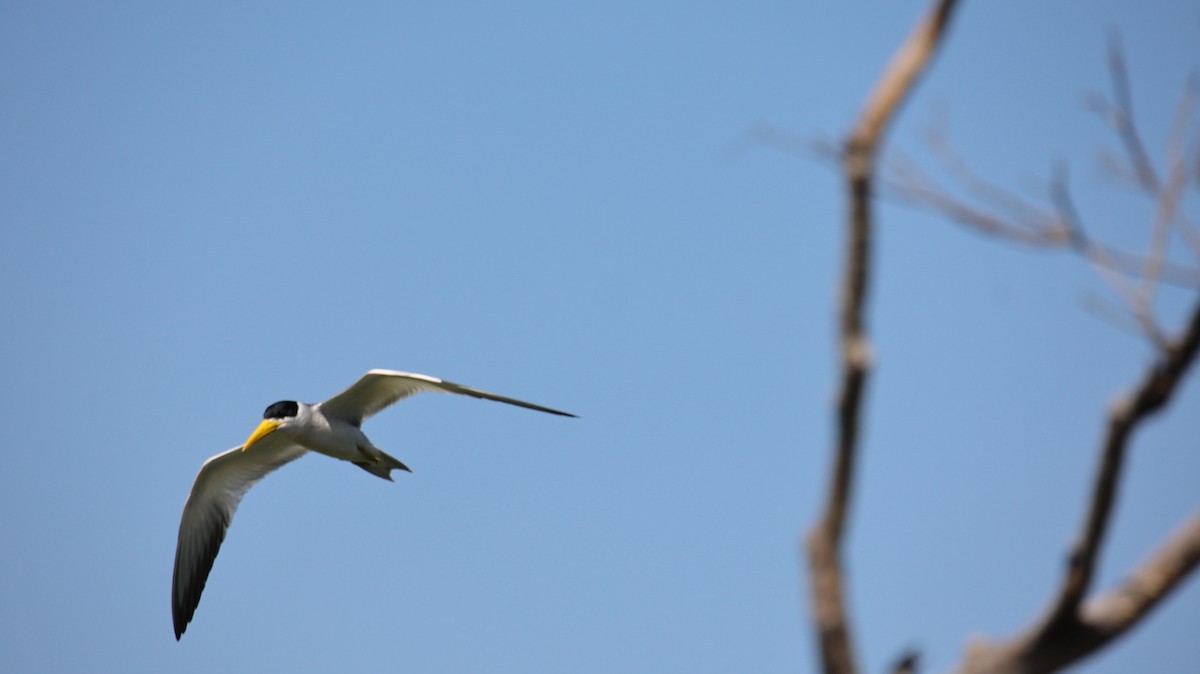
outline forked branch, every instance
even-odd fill
[[[1125,162],[1109,159],[1109,169],[1128,178],[1154,202],[1154,213],[1144,256],[1100,244],[1085,227],[1070,193],[1065,168],[1057,168],[1049,188],[1049,207],[1040,207],[975,175],[940,136],[932,134],[930,145],[944,168],[970,200],[959,198],[911,163],[894,162],[889,183],[902,200],[936,211],[974,229],[1027,247],[1071,250],[1084,257],[1123,302],[1155,349],[1155,358],[1136,385],[1110,409],[1084,519],[1071,551],[1063,581],[1043,615],[1021,634],[1000,644],[974,643],[958,674],[1037,674],[1055,672],[1097,651],[1139,623],[1200,564],[1200,512],[1196,514],[1133,572],[1125,582],[1105,592],[1091,595],[1097,563],[1110,527],[1128,451],[1135,433],[1146,421],[1168,405],[1200,353],[1200,297],[1182,327],[1173,333],[1160,325],[1154,311],[1156,292],[1161,282],[1200,290],[1200,268],[1170,261],[1168,247],[1174,230],[1196,251],[1194,229],[1179,207],[1195,161],[1188,158],[1188,139],[1200,93],[1196,77],[1191,78],[1178,105],[1168,144],[1166,167],[1160,171],[1153,165],[1135,126],[1125,60],[1115,39],[1108,50],[1114,102],[1093,99],[1091,107],[1102,114],[1119,138],[1127,156]]]
[[[1114,405],[1108,416],[1100,463],[1093,485],[1088,510],[1079,537],[1071,553],[1062,586],[1045,616],[1026,632],[1002,644],[974,644],[958,674],[1038,674],[1055,672],[1089,655],[1121,635],[1142,620],[1200,564],[1200,512],[1196,514],[1131,574],[1124,584],[1087,600],[1100,550],[1109,527],[1125,457],[1133,434],[1144,422],[1167,405],[1200,353],[1200,301],[1196,304],[1185,328],[1165,345],[1133,391]]]

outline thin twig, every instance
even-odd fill
[[[946,136],[932,127],[925,134],[927,145],[951,177],[962,186],[966,193],[982,203],[989,204],[998,211],[1007,213],[1014,222],[1021,223],[1041,236],[1048,242],[1062,242],[1062,230],[1045,211],[1013,192],[988,181],[977,175],[967,162],[958,154]]]
[[[1151,240],[1147,254],[1142,286],[1139,299],[1148,312],[1152,310],[1155,292],[1165,264],[1169,236],[1172,225],[1175,221],[1179,202],[1187,182],[1185,155],[1187,130],[1196,105],[1196,81],[1193,76],[1185,87],[1178,105],[1167,145],[1168,178],[1166,184],[1157,185],[1157,205]]]
[[[1125,59],[1119,36],[1114,32],[1109,39],[1108,59],[1115,103],[1111,110],[1110,120],[1129,155],[1134,170],[1140,183],[1146,191],[1152,193],[1157,191],[1158,178],[1138,133],[1134,119],[1132,98]]]
[[[1098,275],[1120,295],[1135,314],[1148,315],[1149,302],[1142,299],[1133,284],[1112,274],[1143,279],[1148,269],[1152,269],[1158,282],[1189,289],[1200,287],[1200,266],[1181,264],[1162,258],[1151,262],[1151,258],[1099,242],[1082,230],[1076,218],[1063,205],[1070,200],[1065,188],[1065,170],[1058,167],[1050,183],[1049,193],[1054,213],[1036,206],[1022,197],[977,175],[942,134],[930,131],[926,140],[942,168],[974,199],[969,203],[932,177],[903,152],[891,150],[881,182],[886,189],[885,196],[911,207],[933,212],[985,235],[1022,247],[1047,250],[1069,250],[1078,253],[1096,269]],[[1173,216],[1184,236],[1196,240],[1195,249],[1200,258],[1200,236],[1191,229],[1175,198],[1168,209],[1158,209]]]
[[[1059,166],[1051,185],[1051,198],[1064,225],[1070,233],[1069,240],[1074,248],[1090,262],[1097,273],[1126,304],[1148,338],[1161,348],[1164,343],[1164,338],[1154,319],[1150,306],[1145,304],[1131,283],[1117,272],[1117,263],[1105,248],[1094,244],[1084,230],[1080,217],[1069,192],[1065,167]]]
[[[922,170],[902,153],[894,151],[888,159],[886,174],[879,179],[886,189],[884,196],[910,207],[936,213],[980,233],[1020,247],[1042,250],[1068,250],[1076,252],[1093,265],[1124,276],[1140,278],[1147,266],[1147,258],[1142,255],[1101,243],[1088,235],[1081,238],[1079,229],[1071,230],[1071,219],[1063,215],[1061,203],[1054,203],[1055,213],[1042,211],[1026,203],[1021,207],[1023,214],[985,211],[982,207],[958,198],[953,193]],[[1200,287],[1200,267],[1162,260],[1158,270],[1160,282],[1188,289]],[[1119,293],[1128,302],[1136,302],[1135,287],[1124,281],[1109,281],[1106,274],[1098,271],[1108,285],[1119,284],[1124,288]],[[1062,176],[1056,176],[1050,183],[1051,202],[1062,200],[1054,195]],[[1003,191],[975,176],[980,183],[978,190],[997,189],[996,199]],[[1176,211],[1179,220],[1183,214]]]
[[[887,190],[886,195],[910,206],[935,212],[987,235],[999,238],[1009,243],[1032,248],[1060,248],[1064,246],[1063,236],[1041,227],[1032,227],[982,210],[953,197],[937,183],[914,165],[902,165],[894,159],[888,163],[888,177],[880,179]]]

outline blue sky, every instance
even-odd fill
[[[810,672],[816,663],[796,545],[822,498],[831,434],[835,299],[843,200],[836,176],[818,162],[743,143],[748,128],[765,121],[815,139],[843,134],[892,51],[926,3],[377,3],[90,3],[9,1],[0,6],[0,223],[0,360],[7,453],[0,479],[0,670],[17,671]],[[879,671],[907,645],[923,648],[929,672],[957,663],[971,633],[1002,637],[1023,628],[1045,605],[1080,517],[1106,405],[1147,363],[1147,344],[1088,313],[1081,298],[1104,289],[1078,259],[999,246],[925,214],[883,206],[871,319],[878,357],[849,546],[851,593],[865,671]],[[1096,149],[1117,144],[1079,104],[1085,91],[1106,91],[1105,34],[1116,26],[1124,36],[1141,124],[1157,158],[1187,72],[1200,64],[1200,10],[1188,2],[966,2],[940,57],[890,137],[918,156],[920,129],[944,113],[954,140],[981,172],[1011,186],[1046,179],[1055,160],[1069,161],[1077,200],[1097,234],[1141,246],[1153,210],[1095,167]],[[174,642],[168,598],[179,511],[202,461],[243,441],[275,399],[323,400],[375,367],[423,372],[580,414],[574,421],[468,399],[425,395],[379,415],[365,427],[376,443],[415,469],[391,485],[322,456],[309,456],[266,479],[243,501],[188,634]],[[1098,581],[1109,586],[1197,506],[1200,388],[1193,377],[1170,412],[1139,434]],[[1199,659],[1200,584],[1193,579],[1134,634],[1078,672],[1178,671]],[[1193,297],[1165,290],[1160,309],[1167,324]]]

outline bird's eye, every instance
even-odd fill
[[[281,401],[273,404],[266,408],[263,415],[263,419],[278,419],[294,417],[298,414],[298,403],[294,401]]]

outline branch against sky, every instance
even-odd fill
[[[1099,468],[1093,483],[1088,512],[1070,557],[1065,578],[1046,615],[1025,632],[1001,644],[974,643],[956,674],[1039,674],[1059,671],[1099,650],[1134,627],[1200,565],[1200,512],[1196,513],[1130,574],[1123,584],[1088,599],[1096,562],[1111,520],[1126,453],[1134,432],[1148,419],[1167,406],[1200,354],[1200,297],[1185,327],[1173,338],[1168,339],[1133,390],[1114,404],[1108,415]]]
[[[980,233],[1024,248],[1071,251],[1084,258],[1121,302],[1140,330],[1161,348],[1163,340],[1153,308],[1160,284],[1191,289],[1200,288],[1200,232],[1180,206],[1184,191],[1193,179],[1200,179],[1200,153],[1195,152],[1195,113],[1200,102],[1200,78],[1195,74],[1188,78],[1180,96],[1167,142],[1163,168],[1153,166],[1135,122],[1128,73],[1119,40],[1111,37],[1107,57],[1112,85],[1110,97],[1090,93],[1084,105],[1110,127],[1126,154],[1123,158],[1107,152],[1101,155],[1101,167],[1145,196],[1153,209],[1151,232],[1144,254],[1103,243],[1081,222],[1069,188],[1065,164],[1056,166],[1048,187],[1048,204],[1039,204],[976,174],[939,129],[930,128],[925,141],[941,171],[949,177],[950,185],[942,183],[901,152],[890,153],[882,180],[887,195],[909,206],[933,212]],[[1178,238],[1186,255],[1172,257],[1168,248]]]
[[[888,124],[927,66],[940,43],[957,3],[953,0],[940,0],[901,46],[871,94],[844,148],[842,160],[849,199],[846,257],[840,298],[841,381],[838,395],[836,453],[823,515],[807,537],[813,611],[824,674],[854,674],[857,670],[844,593],[841,547],[851,493],[861,422],[862,402],[870,367],[871,351],[864,318],[870,275],[870,251],[872,246],[874,170],[876,157]]]
[[[892,195],[911,205],[931,210],[972,229],[1024,247],[1073,251],[1085,259],[1119,298],[1141,332],[1155,348],[1155,358],[1136,385],[1110,409],[1085,517],[1070,554],[1066,573],[1046,612],[1021,634],[1000,643],[973,642],[957,674],[1039,674],[1059,671],[1101,649],[1133,628],[1200,565],[1200,510],[1195,513],[1118,586],[1091,595],[1094,573],[1115,510],[1126,455],[1137,429],[1169,404],[1200,353],[1200,296],[1185,325],[1174,331],[1162,328],[1155,313],[1155,296],[1161,283],[1200,291],[1200,266],[1172,261],[1168,251],[1173,232],[1200,262],[1200,234],[1180,207],[1183,191],[1194,180],[1200,185],[1200,153],[1189,143],[1193,115],[1200,102],[1200,78],[1191,77],[1179,102],[1168,145],[1166,165],[1160,172],[1150,161],[1134,121],[1128,75],[1118,41],[1113,38],[1108,53],[1114,100],[1092,99],[1089,106],[1110,124],[1128,156],[1124,161],[1107,156],[1107,169],[1140,189],[1155,206],[1145,254],[1118,249],[1095,240],[1082,222],[1070,193],[1065,165],[1055,168],[1047,205],[1041,206],[975,175],[940,134],[931,134],[930,144],[943,168],[967,196],[963,199],[933,180],[913,162],[892,159],[882,180]],[[841,366],[834,458],[824,510],[807,537],[813,615],[824,674],[854,674],[858,671],[846,601],[841,550],[852,492],[865,394],[872,357],[865,317],[870,277],[876,166],[888,125],[937,50],[956,5],[955,0],[940,0],[901,46],[874,89],[844,146],[802,142],[772,126],[759,127],[752,134],[760,141],[792,151],[840,158],[849,200],[846,249],[840,295],[839,320]],[[891,667],[894,672],[914,673],[919,657],[908,651]]]
[[[1200,155],[1189,142],[1200,93],[1200,80],[1190,77],[1178,104],[1162,170],[1152,164],[1134,120],[1128,74],[1118,41],[1111,40],[1108,59],[1113,89],[1112,102],[1093,96],[1088,105],[1110,125],[1128,156],[1122,160],[1106,156],[1105,167],[1140,190],[1153,205],[1145,254],[1130,253],[1096,242],[1082,221],[1069,190],[1065,167],[1057,167],[1049,191],[1050,206],[1043,207],[977,176],[939,133],[931,133],[930,146],[941,165],[966,197],[959,197],[936,182],[909,160],[892,161],[885,182],[903,202],[933,211],[976,231],[1025,247],[1071,250],[1084,257],[1121,301],[1156,355],[1137,383],[1109,411],[1085,515],[1068,558],[1067,570],[1045,613],[1020,634],[1000,643],[975,642],[969,650],[957,674],[1038,674],[1056,672],[1100,650],[1139,623],[1200,565],[1200,512],[1195,513],[1117,587],[1090,596],[1096,567],[1116,508],[1124,466],[1134,435],[1149,419],[1168,406],[1197,359],[1200,348],[1200,295],[1183,324],[1175,330],[1162,327],[1155,312],[1156,292],[1163,283],[1200,291],[1200,266],[1171,262],[1169,244],[1177,238],[1200,260],[1196,229],[1180,208],[1183,191],[1200,169]]]

